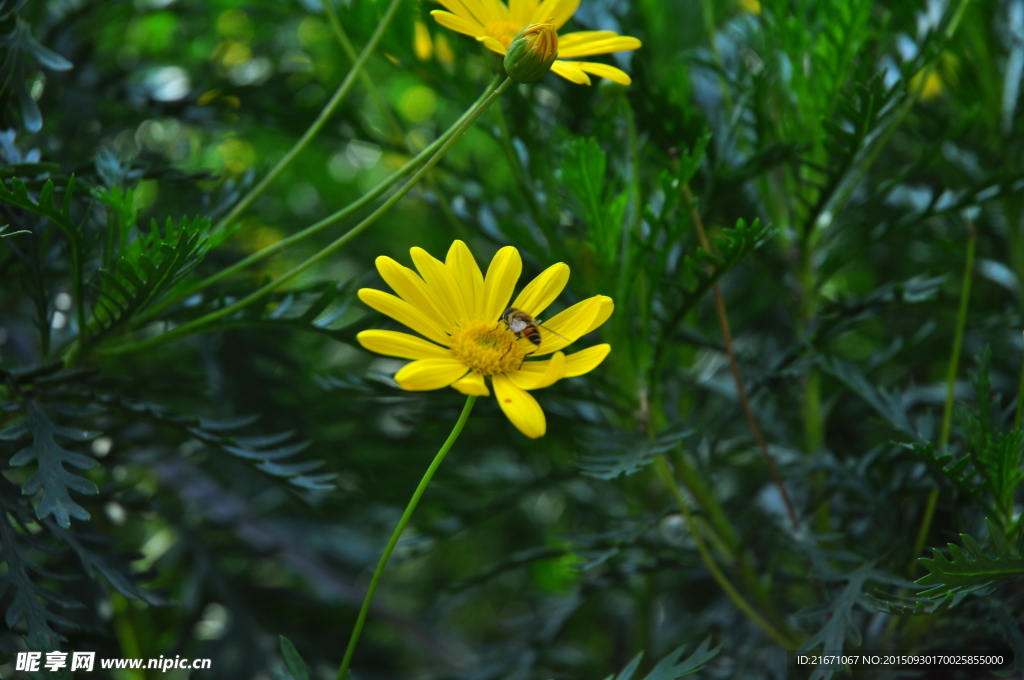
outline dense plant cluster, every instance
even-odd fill
[[[529,85],[506,81],[498,44],[456,34],[419,0],[0,0],[0,612],[0,677],[72,677],[69,670],[14,671],[18,651],[95,651],[100,658],[209,657],[195,678],[335,678],[373,569],[422,474],[469,402],[455,390],[403,391],[402,361],[366,352],[364,330],[400,328],[360,300],[359,289],[386,289],[373,263],[381,255],[411,267],[416,246],[441,259],[457,239],[483,264],[510,245],[520,253],[524,283],[564,262],[572,275],[544,318],[601,295],[615,311],[580,331],[582,346],[611,345],[606,360],[538,391],[547,433],[526,432],[496,399],[480,399],[396,545],[350,667],[355,678],[675,680],[679,678],[898,677],[899,667],[869,671],[829,663],[796,671],[793,651],[1000,652],[1014,670],[1024,669],[1024,531],[1018,503],[1023,474],[1024,124],[1018,114],[1024,63],[1024,0],[729,0],[551,1],[556,22],[535,31],[556,71]],[[621,51],[587,53],[588,62],[555,61],[551,50],[563,25]],[[154,672],[95,670],[95,677],[142,680]]]

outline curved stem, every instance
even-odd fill
[[[655,459],[656,471],[671,493],[682,513],[696,545],[700,557],[718,584],[734,604],[760,629],[769,637],[785,649],[795,649],[797,645],[758,613],[753,608],[734,587],[718,566],[701,536],[684,497],[676,484],[669,464],[664,455],[658,455]]]
[[[317,118],[304,134],[260,182],[242,199],[234,207],[225,217],[218,221],[216,228],[218,229],[230,224],[240,216],[253,202],[294,160],[319,132],[333,114],[348,93],[365,64],[379,42],[394,16],[401,0],[392,0],[369,42],[337,90],[324,107]]]
[[[230,315],[270,294],[285,283],[339,249],[375,222],[401,199],[445,154],[448,150],[475,121],[511,84],[512,78],[508,78],[485,99],[436,153],[410,179],[407,183],[376,210],[357,225],[316,254],[297,265],[277,279],[267,284],[238,302],[194,320],[166,333],[144,341],[98,350],[102,354],[115,355],[159,345],[171,340],[197,332],[215,321]]]
[[[402,534],[434,474],[459,436],[468,419],[477,398],[469,395],[461,414],[449,436],[436,455],[420,481],[389,540],[374,572],[348,643],[344,657],[336,676],[336,680],[344,680],[364,625],[373,598],[388,561]]]
[[[160,303],[138,318],[136,326],[152,319],[171,306],[221,281],[246,268],[281,252],[291,245],[310,237],[353,214],[383,194],[401,179],[438,151],[460,128],[473,113],[493,91],[499,81],[495,78],[472,106],[444,133],[407,163],[353,203],[296,233],[249,256],[232,265],[227,267]]]

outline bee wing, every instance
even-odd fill
[[[543,326],[543,322],[538,322],[538,327],[541,328],[547,332],[555,335],[569,342],[570,340],[564,336],[552,330],[546,326]]]

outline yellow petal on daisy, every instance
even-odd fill
[[[471,21],[442,10],[434,10],[430,13],[438,23],[443,26],[459,33],[473,37],[476,37],[485,32],[483,26],[479,24],[475,21]]]
[[[476,39],[485,45],[485,47],[498,54],[504,55],[507,51],[506,46],[493,37],[489,36],[480,36]]]
[[[535,317],[541,314],[561,293],[568,281],[570,272],[569,267],[563,263],[556,263],[543,272],[527,285],[510,305]]]
[[[586,85],[591,85],[591,79],[578,66],[571,62],[556,60],[552,66],[551,71],[575,84]]]
[[[559,36],[559,47],[560,51],[565,48],[573,47],[585,42],[591,42],[616,37],[620,35],[613,31],[579,31],[568,33]]]
[[[412,270],[385,256],[381,256],[376,259],[377,270],[386,283],[404,300],[430,318],[436,319],[438,327],[445,330],[457,325],[458,319],[450,305],[443,302],[437,291],[431,289],[425,281]]]
[[[505,375],[501,374],[493,377],[495,395],[500,406],[507,417],[523,434],[530,438],[537,438],[543,436],[546,431],[546,420],[542,409],[532,395],[517,386]]]
[[[566,360],[566,378],[576,377],[590,372],[600,365],[610,352],[611,348],[610,344],[604,343],[580,351],[568,356]]]
[[[395,381],[404,389],[410,391],[428,391],[450,386],[464,376],[469,370],[465,365],[456,359],[448,358],[431,358],[414,361],[400,369],[394,376]]]
[[[423,249],[418,247],[412,247],[410,251],[414,264],[425,282],[441,303],[447,307],[447,311],[454,316],[457,325],[469,319],[464,297],[455,278],[446,266]]]
[[[526,362],[519,371],[507,373],[508,378],[517,386],[525,390],[532,390],[541,389],[549,386],[566,376],[566,356],[561,352],[556,352],[550,360],[539,362]]]
[[[621,85],[631,85],[631,78],[623,71],[615,67],[601,63],[591,62],[565,62],[573,64],[583,71],[598,76],[606,78]]]
[[[366,330],[357,334],[357,340],[365,349],[383,355],[408,359],[451,358],[450,351],[420,338],[400,332],[381,330]]]
[[[539,348],[532,356],[541,356],[552,353],[567,346],[584,335],[589,331],[602,308],[601,296],[594,296],[572,306],[545,322],[539,327],[541,332],[541,344]]]
[[[596,329],[605,323],[610,317],[614,310],[614,303],[611,297],[605,296],[596,296],[600,298],[602,306],[590,327],[584,335]]]
[[[573,15],[579,7],[580,0],[544,0],[533,15],[531,23],[541,23],[552,17],[551,22],[556,29],[562,27]]]
[[[438,0],[438,2],[453,14],[470,22],[477,23],[482,27],[498,19],[490,15],[485,7],[481,6],[480,0]]]
[[[489,18],[488,23],[508,23],[511,21],[509,7],[501,0],[463,0],[465,4],[473,3],[478,4],[484,8],[484,12]]]
[[[518,250],[510,245],[500,249],[493,258],[488,268],[484,283],[484,304],[483,311],[485,320],[498,320],[501,315],[507,307],[522,269],[522,263]]]
[[[531,19],[539,6],[538,0],[510,0],[510,20],[514,25],[525,26],[531,22]]]
[[[449,341],[447,333],[433,320],[404,300],[393,295],[374,289],[360,289],[357,294],[361,301],[377,311],[382,313],[403,324],[420,334],[440,344],[447,345]]]
[[[472,372],[455,382],[450,386],[463,394],[481,397],[490,396],[490,392],[484,380],[484,376],[479,373]]]
[[[445,263],[455,279],[464,297],[469,317],[473,319],[483,317],[484,292],[484,281],[483,276],[472,254],[466,244],[460,240],[455,240],[449,250]]]
[[[561,38],[559,45],[559,58],[567,59],[626,51],[636,50],[642,46],[641,40],[627,36],[615,36],[613,37],[605,37],[597,39],[585,40],[566,46]]]

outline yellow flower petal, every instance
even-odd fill
[[[538,0],[510,0],[510,20],[512,24],[519,26],[525,26],[531,22],[531,19],[539,6]]]
[[[604,39],[618,37],[617,33],[613,31],[579,31],[564,34],[559,36],[559,48],[560,52],[567,48],[574,47],[585,42],[590,42]]]
[[[455,278],[447,267],[420,247],[413,247],[410,251],[415,265],[420,274],[439,302],[445,307],[444,311],[454,316],[455,324],[462,323],[469,319],[464,297]]]
[[[484,286],[483,276],[472,254],[466,244],[460,240],[455,240],[449,250],[446,259],[446,265],[452,274],[464,296],[469,317],[473,319],[483,317]]]
[[[522,269],[522,263],[518,250],[510,246],[506,246],[499,250],[492,260],[488,268],[484,283],[484,300],[483,313],[486,320],[498,320],[507,307]]]
[[[409,359],[444,358],[452,358],[448,350],[422,339],[405,333],[382,330],[366,330],[357,334],[357,339],[365,349],[383,355]]]
[[[358,294],[359,299],[372,308],[392,318],[424,336],[440,344],[447,345],[449,340],[447,334],[434,320],[429,318],[407,302],[393,295],[374,289],[359,289]]]
[[[611,348],[610,344],[600,344],[569,355],[565,359],[565,371],[564,378],[576,377],[590,372],[600,365],[609,353]],[[559,351],[551,360],[535,361],[528,361],[522,367],[519,373],[528,373],[538,376],[546,373],[549,369],[549,364],[560,355]],[[517,380],[517,384],[523,385]]]
[[[430,13],[440,25],[452,30],[472,37],[476,37],[484,33],[485,31],[482,25],[475,21],[471,21],[456,15],[440,10],[434,10]]]
[[[430,288],[426,282],[412,270],[401,265],[390,257],[381,256],[376,259],[377,269],[384,281],[404,300],[420,311],[429,318],[436,319],[436,325],[446,331],[458,324],[458,319],[450,305],[444,302],[436,289]]]
[[[570,272],[569,267],[563,263],[556,263],[543,272],[526,286],[510,305],[535,317],[541,314],[561,293],[568,281]]]
[[[428,28],[423,22],[417,20],[414,24],[414,51],[417,57],[421,60],[428,60],[432,56],[433,50],[433,45]]]
[[[398,371],[394,377],[399,386],[408,391],[428,391],[450,386],[464,376],[469,370],[462,362],[452,358],[430,358],[411,362]]]
[[[576,34],[570,34],[564,38],[560,37],[559,46],[559,58],[567,59],[611,53],[615,52],[635,50],[641,47],[641,41],[633,37],[612,35],[598,38],[584,39],[573,41],[567,46],[564,41],[569,37]]]
[[[479,0],[439,0],[437,1],[454,15],[467,21],[474,23],[479,24],[481,28],[492,22],[493,18],[489,16],[485,8],[481,6]]]
[[[566,368],[567,364],[565,355],[561,352],[556,352],[550,360],[541,362],[526,362],[520,370],[506,374],[515,385],[525,390],[541,389],[549,386],[566,376]]]
[[[512,423],[525,435],[530,438],[537,438],[543,436],[546,431],[546,420],[542,409],[535,399],[526,391],[518,387],[505,375],[494,375],[493,380],[495,395],[502,410]]]
[[[580,0],[544,0],[533,15],[531,23],[539,23],[544,21],[549,18],[553,18],[552,22],[555,28],[560,28],[573,16],[580,4]]]
[[[631,80],[630,76],[620,69],[606,64],[593,62],[566,62],[574,65],[583,71],[591,74],[606,78],[621,85],[631,85]]]
[[[604,324],[610,317],[614,310],[614,303],[611,297],[605,296],[598,296],[601,300],[602,306],[590,328],[583,334],[585,335]]]
[[[595,296],[574,305],[545,322],[540,327],[542,340],[539,349],[530,356],[543,356],[564,348],[587,333],[591,328],[603,306],[601,296]]]
[[[490,36],[481,36],[476,39],[481,42],[489,49],[495,53],[503,55],[507,53],[507,48],[500,42],[496,39]]]
[[[575,84],[586,85],[591,85],[591,80],[575,63],[557,60],[552,65],[551,71]]]
[[[462,0],[467,4],[475,2],[484,8],[483,10],[490,20],[486,23],[493,23],[502,22],[506,23],[510,21],[510,14],[509,9],[502,0]]]
[[[479,373],[471,372],[450,386],[463,394],[477,396],[481,396],[485,397],[491,394],[484,380],[484,376]]]

